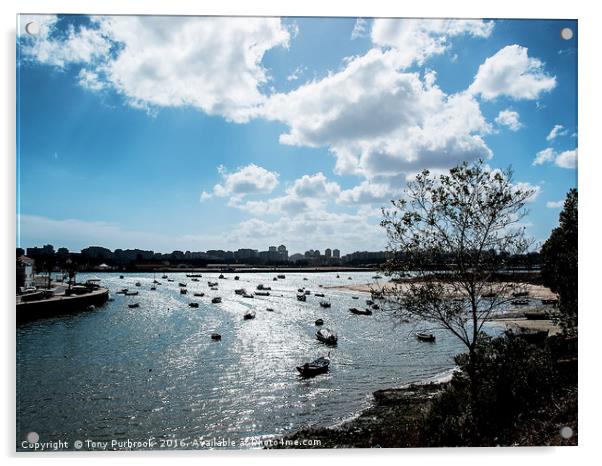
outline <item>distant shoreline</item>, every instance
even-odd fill
[[[78,273],[119,273],[123,274],[128,273],[183,273],[187,274],[196,273],[221,273],[228,274],[251,273],[276,273],[280,274],[289,273],[298,273],[349,272],[377,272],[381,270],[376,267],[331,267],[327,266],[321,267],[240,267],[227,267],[178,268],[173,268],[166,267],[147,269],[109,270],[88,269],[79,271]]]

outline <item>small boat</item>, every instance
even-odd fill
[[[525,297],[529,295],[529,293],[528,291],[524,291],[522,292],[516,292],[512,293],[512,296],[515,297]]]
[[[154,279],[152,283],[155,284],[160,284],[160,282],[158,280]]]
[[[124,275],[120,275],[119,277],[120,279],[124,279]]]
[[[187,294],[187,289],[185,288],[181,288],[180,290],[180,294]]]
[[[242,296],[245,298],[254,298],[254,295],[253,294],[245,293]]]
[[[221,340],[221,335],[218,333],[211,333],[211,339],[215,341],[217,341]]]
[[[372,315],[372,311],[370,309],[366,309],[362,310],[355,308],[350,308],[349,311],[354,314],[359,315]]]
[[[246,294],[246,290],[243,288],[239,288],[241,289],[235,289],[234,291],[236,295],[241,295]]]
[[[204,293],[200,292],[200,293],[198,292],[193,294],[195,297],[204,297]]]
[[[326,296],[322,293],[314,293],[314,296],[319,297],[323,297]]]
[[[268,291],[256,291],[255,294],[257,296],[270,296],[270,292]]]
[[[383,277],[379,275],[375,275],[371,278],[374,279],[380,279]]]
[[[276,278],[280,279],[284,279],[286,278],[285,275],[281,274],[276,276],[278,277]]]
[[[436,337],[433,334],[424,332],[416,332],[416,338],[420,340],[420,341],[435,342]]]
[[[324,324],[324,323],[323,319],[320,318],[316,320],[315,323],[316,326],[320,326]]]
[[[225,276],[222,274],[220,274],[218,278],[219,279],[225,279]]]
[[[360,298],[356,296],[352,296],[352,299],[357,300]]]
[[[174,279],[167,279],[168,282],[174,282]]]
[[[276,277],[272,278],[273,281],[277,282],[278,281],[278,277]]]
[[[124,294],[124,295],[128,293],[128,289],[126,288],[122,289],[121,290],[116,292],[116,294]]]
[[[192,278],[191,281],[193,282],[197,282],[200,280],[197,278]]]
[[[306,300],[307,299],[305,294],[298,294],[296,297],[298,301],[302,301],[305,302]]]
[[[305,290],[304,294],[306,295],[310,295],[311,293],[311,291],[309,290]]]
[[[189,278],[202,278],[202,274],[186,274],[186,277]]]
[[[165,273],[163,276],[162,274],[162,279],[168,279],[168,277]]]
[[[239,276],[235,276],[234,279],[234,280],[238,281],[240,277]]]
[[[304,276],[303,281],[307,281],[309,279],[305,277]]]
[[[304,293],[305,289],[304,288],[300,288],[296,291],[299,293]]]
[[[379,305],[378,304],[374,304],[370,307],[374,310],[378,310],[379,309]]]
[[[177,285],[181,287],[186,287],[187,285],[186,283],[182,282],[181,282]]]
[[[214,304],[217,304],[222,302],[222,298],[220,297],[214,297],[211,302]]]
[[[271,287],[267,287],[262,284],[258,284],[260,285],[257,285],[256,289],[258,290],[269,291],[271,290]]]
[[[511,303],[512,305],[519,306],[529,305],[529,303],[530,303],[528,299],[518,299],[516,300],[512,300]]]
[[[197,308],[199,307],[199,303],[195,302],[190,302],[189,305],[189,307],[193,308]]]
[[[272,308],[268,308],[270,307],[266,308],[266,311],[269,312],[274,312],[274,309]]]
[[[140,282],[136,282],[135,285],[136,287],[140,287],[141,285],[141,283]]]
[[[340,274],[339,276],[337,273],[336,278],[340,278]]]
[[[256,316],[256,315],[255,311],[251,310],[253,311],[248,311],[248,312],[244,314],[243,318],[245,319],[243,320],[250,320],[255,318]]]
[[[128,307],[131,308],[137,308],[141,305],[138,303],[131,303],[133,304],[128,304]]]
[[[140,293],[137,291],[131,292],[127,291],[123,294],[126,296],[136,296]]]
[[[296,367],[296,368],[302,377],[310,377],[327,372],[329,368],[330,361],[329,357],[320,357],[311,362]]]
[[[323,300],[319,302],[319,305],[324,308],[329,308],[331,307],[331,303],[328,301]]]
[[[352,280],[352,277],[350,276],[349,275],[348,280]]]
[[[218,287],[216,286],[214,287],[209,288],[213,291],[218,291]]]
[[[338,340],[338,338],[336,334],[331,330],[327,328],[322,328],[316,332],[316,338],[320,341],[326,344],[331,345],[336,345]]]
[[[209,281],[207,282],[209,287],[213,287],[218,286],[218,282],[213,282]]]
[[[156,286],[152,285],[154,286],[151,286],[150,290],[154,291],[155,289],[156,291]]]
[[[541,304],[546,305],[557,305],[558,303],[558,299],[541,299]]]

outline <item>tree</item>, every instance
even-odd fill
[[[467,367],[472,387],[476,390],[477,382],[473,364],[479,335],[485,322],[489,320],[496,309],[513,299],[513,295],[523,290],[524,286],[508,275],[507,259],[527,252],[530,244],[520,223],[527,213],[524,206],[534,192],[513,183],[511,170],[491,170],[480,160],[472,164],[464,163],[439,176],[431,175],[428,170],[421,172],[406,188],[404,198],[392,201],[393,209],[384,210],[381,225],[386,229],[391,257],[385,265],[385,273],[393,278],[396,285],[384,291],[385,295],[394,311],[399,317],[430,322],[449,331],[467,346],[469,360]],[[504,280],[499,279],[503,272]]]
[[[576,189],[571,189],[568,193],[562,210],[559,217],[559,226],[553,230],[549,238],[541,248],[542,270],[543,283],[559,296],[559,308],[561,315],[560,320],[564,330],[569,333],[576,333],[578,316],[578,194]]]

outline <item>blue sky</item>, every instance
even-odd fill
[[[379,225],[380,207],[401,194],[406,180],[425,167],[441,172],[461,161],[484,157],[492,168],[513,167],[516,181],[535,189],[526,230],[536,240],[545,240],[556,223],[562,199],[577,182],[577,22],[546,20],[399,20],[335,18],[237,18],[20,16],[18,45],[18,243],[25,247],[47,243],[76,250],[91,244],[115,248],[141,247],[157,251],[258,248],[284,243],[294,252],[312,249],[338,248],[345,252],[382,249],[387,241]],[[26,34],[25,25],[35,21],[37,34]],[[574,35],[568,40],[561,37],[561,28],[570,28]]]

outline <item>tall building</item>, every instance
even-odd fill
[[[335,249],[333,251],[333,258],[336,259],[340,259],[340,251],[341,250]]]
[[[327,260],[332,258],[332,250],[330,248],[326,248],[324,252],[324,255]]]
[[[277,252],[277,250],[276,246],[269,246],[269,247],[268,251],[271,252]]]
[[[281,245],[277,248],[280,258],[280,260],[284,262],[288,261],[288,253],[287,249],[285,245]]]

